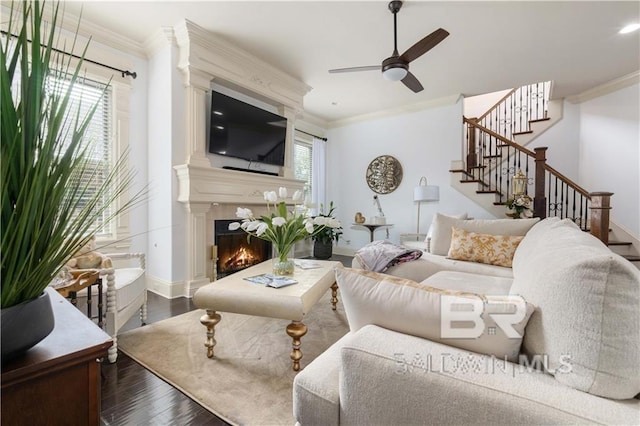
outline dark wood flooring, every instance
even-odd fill
[[[205,409],[178,390],[155,375],[121,352],[119,352],[117,362],[113,364],[106,362],[102,364],[102,388],[101,425],[107,425],[228,425],[226,423]],[[148,292],[148,323],[152,323],[196,309],[189,298],[167,299],[154,293]],[[124,332],[140,326],[139,318],[135,315],[119,332]]]
[[[178,390],[161,379],[121,352],[119,352],[117,362],[113,364],[106,362],[102,364],[102,388],[101,425],[124,425],[210,425],[215,426],[228,424],[202,407]],[[152,323],[188,312],[195,309],[191,299],[183,297],[174,299],[167,299],[149,291],[148,296],[148,314],[147,323]],[[135,316],[119,330],[124,332],[140,326],[139,318]],[[331,260],[341,261],[345,266],[350,266],[352,257],[334,255]],[[77,306],[84,311],[81,300]]]

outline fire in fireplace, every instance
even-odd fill
[[[270,242],[253,237],[248,241],[247,234],[241,229],[230,231],[228,225],[236,220],[214,220],[214,241],[217,248],[217,278],[221,278],[225,276],[259,263],[271,258],[272,250]]]

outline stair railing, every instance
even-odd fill
[[[479,183],[478,193],[493,193],[496,198],[494,204],[503,206],[512,194],[511,181],[513,175],[520,171],[528,178],[527,194],[533,197],[533,212],[536,217],[544,218],[554,216],[564,219],[569,218],[584,230],[588,230],[606,244],[608,240],[610,199],[612,193],[604,192],[589,192],[546,163],[546,147],[536,148],[532,151],[487,128],[474,119],[464,118],[466,143],[464,155],[467,160],[464,172],[467,177],[462,181]]]
[[[551,82],[547,81],[523,86],[512,90],[508,93],[484,114],[477,119],[478,123],[508,139],[513,141],[513,136],[518,134],[530,132],[530,123],[541,120],[547,119],[548,101],[550,94]]]

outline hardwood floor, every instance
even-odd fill
[[[227,425],[227,424],[176,389],[143,367],[121,352],[119,352],[117,362],[113,364],[102,363],[102,392],[101,421],[102,425]],[[167,299],[154,293],[148,292],[148,323],[152,323],[196,309],[189,298]],[[140,326],[139,318],[134,317],[121,328],[122,333]]]
[[[228,424],[199,405],[181,392],[158,377],[121,352],[119,352],[117,362],[113,364],[106,362],[102,364],[102,389],[101,423],[106,426],[113,425],[211,425],[215,426]],[[195,309],[191,299],[185,298],[168,299],[148,291],[148,314],[147,323],[152,323],[188,312]],[[135,316],[121,328],[120,333],[140,327],[140,319]],[[346,266],[350,266],[352,258],[347,256],[335,255],[330,259],[340,261]],[[86,307],[80,299],[77,307],[86,312]]]

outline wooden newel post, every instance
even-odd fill
[[[608,244],[609,236],[609,219],[611,207],[610,204],[610,199],[613,193],[609,192],[594,192],[589,194],[591,198],[590,203],[590,233],[601,240],[605,245]]]
[[[466,168],[469,173],[473,167],[477,166],[476,141],[476,128],[471,124],[467,124],[467,130],[468,140],[466,164]],[[477,122],[477,118],[471,118],[467,120],[474,122]]]
[[[542,219],[546,218],[547,208],[547,200],[545,194],[545,187],[546,183],[545,181],[546,175],[545,171],[546,157],[546,153],[547,147],[534,148],[535,154],[535,165],[534,198],[534,216]]]

